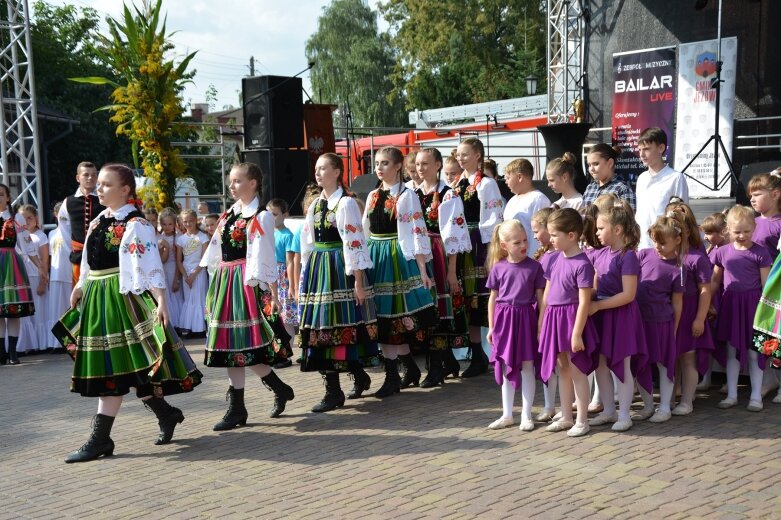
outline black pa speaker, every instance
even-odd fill
[[[242,78],[242,89],[245,148],[300,148],[304,146],[302,88],[302,79],[295,77],[267,76]]]
[[[589,123],[562,123],[560,124],[554,124],[542,125],[537,127],[544,139],[546,148],[546,155],[548,161],[561,157],[565,152],[572,152],[578,160],[576,162],[576,174],[574,180],[575,187],[580,193],[584,193],[585,187],[590,183],[590,178],[586,178],[581,159],[583,145],[586,137],[592,125]],[[560,197],[556,195],[556,198],[550,200],[555,200]]]
[[[309,160],[309,152],[305,150],[260,149],[242,151],[242,160],[259,166],[263,172],[262,183],[261,203],[264,208],[266,203],[273,198],[281,198],[288,202],[291,215],[301,215],[301,204],[306,184],[311,180]]]

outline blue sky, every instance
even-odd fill
[[[168,16],[167,31],[177,31],[172,39],[176,46],[176,53],[182,56],[197,50],[193,65],[198,71],[193,84],[188,86],[183,96],[185,103],[205,103],[205,92],[211,83],[217,88],[219,96],[216,105],[217,111],[227,105],[238,106],[242,77],[249,74],[249,58],[254,55],[256,75],[292,75],[306,68],[307,64],[304,53],[305,42],[317,27],[317,20],[331,0],[294,0],[285,2],[268,0],[164,0],[163,6]],[[122,0],[46,0],[53,4],[70,4],[80,7],[93,7],[103,16],[120,17],[122,10]],[[307,72],[303,76],[305,90],[310,91]],[[377,0],[370,0],[370,5],[376,5]]]

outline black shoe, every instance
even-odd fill
[[[76,451],[69,454],[65,461],[67,463],[83,462],[93,460],[103,456],[112,456],[115,447],[114,443],[110,437],[110,432],[115,418],[101,414],[97,414],[93,419],[92,426],[92,432],[87,442]]]
[[[7,364],[8,358],[5,345],[5,338],[0,338],[0,365],[4,365]]]
[[[20,364],[17,353],[16,349],[18,341],[18,337],[12,336],[8,336],[8,362],[12,365],[16,365]]]
[[[291,360],[286,358],[287,359],[282,359],[276,362],[273,366],[274,369],[279,369],[286,368],[292,366],[292,362]]]
[[[240,425],[246,425],[248,414],[244,402],[244,389],[236,389],[230,385],[225,399],[229,401],[229,407],[224,417],[213,428],[214,431],[221,431],[233,429]]]
[[[473,377],[486,373],[488,369],[488,359],[480,343],[470,343],[471,362],[468,368],[462,373],[462,377],[466,378]]]
[[[328,372],[322,375],[325,383],[326,393],[321,402],[314,406],[311,411],[317,413],[327,412],[343,406],[345,401],[345,396],[340,386],[339,376],[338,372]]]
[[[359,367],[350,371],[350,377],[355,381],[352,390],[346,395],[347,399],[356,399],[362,397],[363,392],[369,389],[371,384],[371,379],[367,372],[361,367]]]
[[[271,371],[269,374],[261,379],[264,385],[275,393],[274,404],[270,413],[269,417],[274,418],[279,417],[284,411],[287,402],[294,399],[294,392],[292,388],[281,381],[278,377],[275,372]]]
[[[378,398],[384,398],[400,392],[401,386],[401,379],[398,370],[398,363],[396,359],[393,360],[385,359],[385,379],[381,387],[375,392],[374,396]]]
[[[400,386],[403,389],[412,386],[419,386],[421,375],[420,370],[416,363],[412,354],[399,355],[399,359],[405,370],[403,378],[401,379]]]
[[[448,349],[443,352],[443,362],[444,370],[443,379],[453,375],[454,379],[459,377],[460,365],[458,361],[455,357],[452,349]]]
[[[172,439],[176,425],[183,423],[184,416],[181,410],[172,406],[166,402],[164,398],[153,397],[150,399],[143,401],[144,405],[154,413],[157,417],[160,430],[158,438],[155,442],[156,445],[168,444]]]
[[[444,383],[445,376],[442,361],[442,351],[430,351],[428,357],[428,372],[425,378],[420,385],[421,388],[429,388],[437,386]]]

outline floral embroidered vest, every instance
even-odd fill
[[[97,225],[90,232],[86,245],[87,260],[91,270],[101,270],[119,267],[119,255],[121,242],[129,221],[135,218],[144,218],[144,214],[137,210],[133,210],[121,221],[113,217],[101,216]],[[146,245],[131,243],[127,252],[134,254],[135,249],[139,249],[139,253],[143,254]]]
[[[8,221],[0,217],[0,247],[5,248],[12,248],[16,246],[17,236],[13,215]]]
[[[445,195],[451,188],[445,185],[438,193],[434,191],[428,194],[424,195],[422,189],[418,188],[416,192],[420,201],[424,219],[429,233],[440,234],[439,223],[438,219],[439,213],[439,208]]]
[[[336,223],[336,211],[338,204],[332,209],[328,209],[328,201],[324,199],[320,199],[315,207],[314,214],[314,238],[316,243],[333,242],[342,242]]]
[[[222,229],[221,240],[221,246],[222,260],[228,262],[246,258],[247,250],[247,237],[251,223],[257,214],[247,217],[242,217],[240,213],[229,213]]]
[[[462,198],[464,209],[464,215],[468,224],[471,225],[476,225],[480,223],[480,201],[477,192],[477,186],[470,183],[468,179],[462,178],[453,190]]]
[[[398,197],[391,196],[389,190],[377,189],[372,195],[368,205],[368,212],[371,234],[386,234],[397,233],[398,229],[396,217],[396,202]],[[399,195],[403,192],[403,188]]]

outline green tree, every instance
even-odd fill
[[[422,0],[388,0],[378,7],[390,25],[393,45],[398,49],[399,55],[394,71],[394,82],[397,91],[405,91],[407,99],[407,108],[423,109],[517,97],[526,95],[525,79],[530,73],[540,78],[540,89],[544,89],[546,36],[545,32],[544,3],[539,0],[444,0],[437,2]]]
[[[162,0],[151,1],[143,3],[143,10],[135,6],[132,13],[125,3],[122,20],[107,18],[110,37],[99,35],[96,49],[102,62],[109,66],[121,79],[117,82],[105,77],[81,77],[72,79],[79,82],[102,85],[109,84],[115,87],[110,97],[114,103],[101,108],[112,111],[111,121],[117,124],[116,134],[126,136],[131,140],[134,158],[139,158],[145,175],[153,184],[156,190],[146,190],[142,195],[146,203],[160,208],[173,206],[177,178],[183,176],[186,167],[177,150],[171,145],[174,135],[173,123],[181,118],[183,111],[181,93],[186,83],[193,75],[186,70],[195,53],[189,54],[178,64],[164,56],[174,48],[166,31],[166,22],[161,10]]]
[[[99,165],[108,162],[131,162],[129,143],[125,138],[117,138],[107,112],[94,112],[96,97],[109,96],[112,90],[109,86],[95,87],[70,82],[65,79],[73,75],[113,77],[111,70],[99,61],[91,43],[96,40],[100,17],[92,8],[78,8],[71,5],[54,6],[40,0],[33,4],[33,16],[31,22],[34,73],[38,106],[53,109],[79,122],[72,127],[72,132],[46,146],[47,151],[48,177],[44,182],[50,202],[59,201],[76,190],[75,173],[77,164],[85,159]],[[46,143],[68,131],[68,124],[56,121],[42,121],[39,127],[40,143]]]
[[[318,30],[307,40],[305,52],[307,59],[316,63],[311,72],[311,82],[315,99],[320,102],[338,105],[342,114],[349,104],[355,126],[402,126],[407,124],[402,90],[395,88],[390,78],[396,62],[388,35],[379,33],[377,25],[377,14],[361,0],[333,0],[318,19]]]

